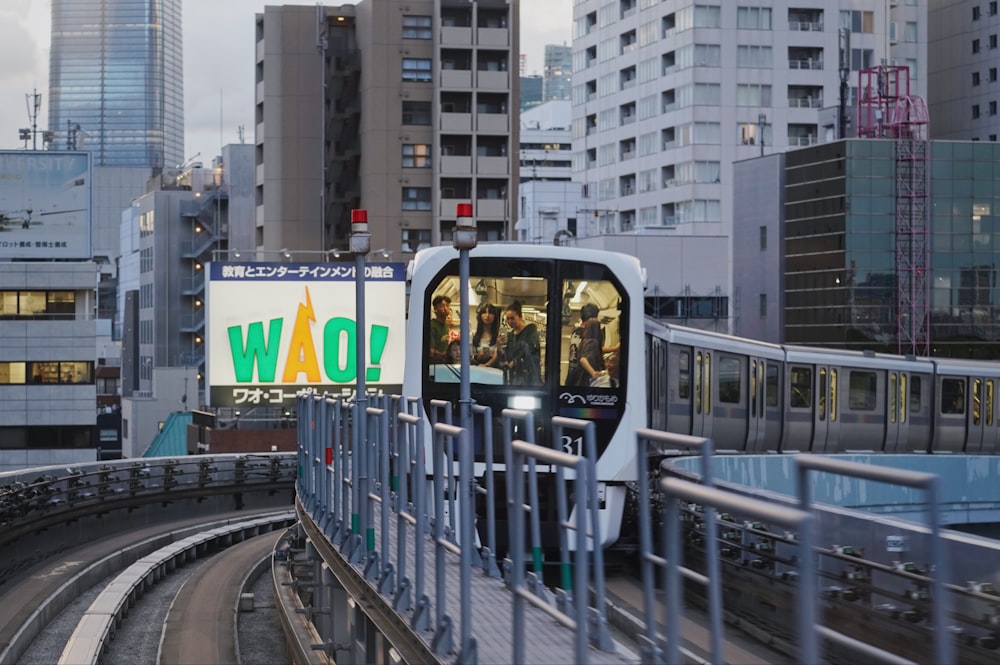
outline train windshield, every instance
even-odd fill
[[[624,411],[624,369],[622,344],[627,319],[622,287],[605,265],[573,261],[472,258],[470,266],[468,322],[460,320],[460,290],[457,261],[449,263],[430,284],[424,298],[427,316],[424,328],[424,395],[426,400],[437,399],[457,402],[461,369],[461,337],[468,334],[471,390],[474,403],[492,407],[496,421],[504,407],[533,411],[540,434],[546,432],[551,414],[590,419],[597,423],[599,444],[609,438]]]

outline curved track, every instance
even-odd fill
[[[49,603],[64,586],[71,596],[79,595],[95,584],[116,574],[144,555],[171,542],[181,534],[188,535],[204,530],[208,524],[217,524],[230,520],[240,520],[275,512],[275,507],[250,511],[242,511],[170,521],[123,533],[77,547],[63,548],[59,555],[25,571],[17,580],[0,587],[0,662],[9,663],[16,662],[33,638],[42,632],[68,603]],[[81,576],[89,568],[90,575]]]
[[[236,614],[243,582],[247,575],[261,560],[270,556],[276,543],[283,535],[278,532],[270,532],[230,547],[216,555],[189,578],[175,598],[164,626],[158,663],[196,663],[207,665],[237,662]]]

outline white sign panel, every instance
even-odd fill
[[[211,406],[290,406],[299,390],[310,387],[319,392],[339,393],[355,386],[357,375],[357,334],[355,265],[335,262],[331,263],[212,263],[207,266],[206,305],[206,376]],[[365,287],[365,385],[391,392],[401,391],[405,350],[405,267],[403,263],[366,264]]]
[[[886,552],[901,552],[905,551],[905,545],[904,536],[900,535],[890,535],[886,537]]]
[[[45,151],[0,151],[0,260],[17,259],[91,259],[91,177],[89,153]]]

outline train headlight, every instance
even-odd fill
[[[538,410],[541,406],[541,401],[538,397],[527,395],[514,395],[509,400],[509,407],[514,409],[523,410]]]

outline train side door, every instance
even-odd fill
[[[781,444],[783,429],[783,406],[782,386],[783,364],[769,359],[766,363],[762,360],[763,393],[760,397],[761,403],[763,427],[759,429],[758,441],[761,449],[767,451],[778,451]]]
[[[903,371],[889,370],[887,381],[887,401],[885,417],[886,423],[886,429],[884,449],[887,452],[900,452],[904,444],[909,438],[909,426],[910,420],[909,405],[910,373]]]
[[[995,381],[992,377],[979,377],[969,378],[969,407],[966,414],[967,419],[966,428],[967,433],[966,440],[965,452],[972,454],[987,452],[991,452],[995,449],[996,441],[995,386]]]
[[[786,369],[785,383],[788,387],[787,393],[785,423],[781,448],[783,452],[799,451],[806,452],[813,450],[814,434],[814,426],[818,419],[813,415],[817,408],[816,390],[818,383],[816,368],[812,365],[800,364],[789,364]],[[825,431],[822,439],[825,444]]]
[[[840,424],[839,415],[839,387],[838,383],[839,371],[837,367],[819,366],[816,369],[816,381],[817,406],[814,414],[815,420],[812,452],[839,452],[841,445],[839,439]]]
[[[935,425],[934,448],[935,452],[964,452],[968,425],[973,419],[971,413],[971,403],[969,392],[971,381],[963,377],[939,376],[938,383]]]
[[[713,363],[714,357],[711,351],[697,347],[693,348],[693,365],[692,369],[693,389],[693,408],[691,434],[695,436],[712,437],[713,433],[712,421],[713,413],[712,409],[713,399]]]
[[[668,348],[668,356],[667,365],[668,379],[666,393],[667,400],[665,421],[666,431],[688,435],[692,433],[693,410],[693,354],[693,350],[687,346],[671,343]]]
[[[751,357],[749,369],[748,421],[747,450],[757,452],[777,450],[780,442],[781,420],[778,373],[779,368],[777,363],[760,358]]]

